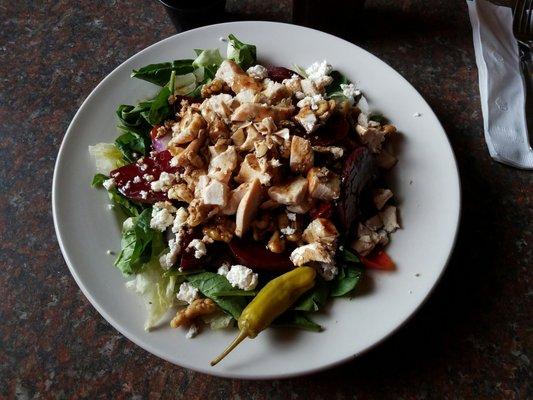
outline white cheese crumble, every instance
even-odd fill
[[[246,291],[255,289],[258,283],[258,274],[255,273],[250,269],[242,265],[233,265],[229,271],[226,275],[227,279],[232,286]]]
[[[151,189],[154,191],[158,192],[163,191],[167,191],[172,184],[175,180],[176,178],[175,174],[171,173],[168,173],[163,171],[160,175],[158,180],[156,181],[151,182]]]
[[[190,304],[199,297],[199,293],[198,289],[193,286],[189,283],[188,282],[184,282],[180,285],[178,293],[176,294],[176,298],[180,301],[185,303]]]
[[[160,264],[163,269],[167,270],[171,268],[176,262],[181,249],[180,245],[181,235],[177,235],[176,239],[170,239],[168,243],[169,247],[169,252],[162,255],[159,259]]]
[[[218,268],[217,273],[218,274],[223,276],[227,276],[228,273],[230,268],[229,264],[225,263]]]
[[[140,195],[142,199],[146,199],[148,195],[148,192],[143,190],[142,189],[139,193],[139,195]]]
[[[141,182],[141,178],[139,176],[135,176],[133,180],[133,183],[139,183]]]
[[[332,72],[332,65],[328,64],[326,60],[319,62],[315,62],[308,67],[305,71],[307,75],[307,78],[315,83],[316,87],[320,89],[323,88],[332,82],[332,78],[328,75]]]
[[[197,325],[193,323],[194,324],[191,324],[187,332],[186,337],[187,339],[191,339],[197,336],[199,332],[199,329]]]
[[[154,180],[154,176],[150,174],[144,174],[143,177],[144,180],[148,182],[150,182]]]
[[[103,182],[103,186],[106,190],[110,190],[116,187],[116,183],[114,179],[112,178],[111,178],[104,181]]]
[[[291,221],[296,221],[296,214],[291,212],[287,212],[286,215],[287,213],[287,218]]]
[[[261,80],[265,79],[268,75],[267,69],[263,66],[258,64],[247,69],[247,74],[251,76],[253,78],[257,80]]]
[[[176,212],[175,217],[172,228],[172,232],[174,233],[178,233],[184,224],[185,224],[188,217],[188,213],[186,209],[184,207],[180,207]]]
[[[277,168],[275,167],[280,167],[282,164],[279,159],[274,158],[270,160],[270,163],[272,167]]]
[[[342,91],[344,96],[349,100],[352,105],[355,101],[355,97],[361,94],[361,91],[357,89],[353,83],[349,83],[351,84],[340,84],[340,87]]]
[[[194,249],[194,257],[198,259],[206,255],[207,251],[205,244],[205,243],[198,239],[193,239],[190,243],[188,247]]]
[[[167,202],[158,202],[154,204],[152,211],[150,224],[150,228],[158,230],[162,232],[166,230],[166,228],[173,224],[174,220],[174,215],[177,211],[175,207],[171,203]]]
[[[285,235],[291,235],[295,233],[296,231],[297,230],[289,226],[286,227],[281,229],[280,228],[280,232]]]
[[[322,95],[320,94],[315,94],[317,95],[307,96],[305,97],[298,102],[297,105],[300,108],[304,108],[302,107],[308,106],[313,110],[317,110],[319,107],[319,102],[323,100],[324,100]]]

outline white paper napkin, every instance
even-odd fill
[[[485,137],[491,157],[497,161],[516,167],[526,169],[533,169],[533,151],[529,143],[525,113],[525,84],[520,67],[518,46],[512,31],[512,11],[509,7],[497,6],[485,0],[467,0],[471,24],[472,24],[474,46],[479,78],[480,94],[484,126]]]

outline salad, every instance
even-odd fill
[[[98,170],[91,185],[106,189],[110,200],[109,210],[123,215],[121,249],[114,264],[124,275],[133,278],[125,284],[143,296],[147,307],[146,331],[168,320],[167,315],[172,309],[171,328],[185,327],[189,339],[205,328],[219,329],[238,325],[239,333],[235,341],[213,364],[217,362],[246,337],[252,338],[271,325],[318,331],[322,329],[311,317],[331,298],[352,295],[367,268],[394,270],[394,263],[383,250],[399,225],[392,191],[387,188],[382,176],[397,163],[388,140],[396,134],[396,128],[381,115],[370,113],[367,101],[359,89],[326,61],[318,61],[305,68],[295,65],[291,68],[261,65],[257,62],[256,47],[229,35],[225,59],[217,49],[195,50],[195,58],[153,64],[134,70],[131,76],[159,86],[158,95],[135,105],[119,105],[116,111],[119,135],[113,143],[101,143],[88,147]]]

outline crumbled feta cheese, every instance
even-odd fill
[[[142,189],[139,193],[142,199],[146,199],[148,195],[148,192],[143,190]]]
[[[186,337],[187,339],[191,339],[197,336],[199,332],[199,329],[197,325],[193,323],[192,323],[189,328],[187,332]]]
[[[114,179],[112,178],[111,178],[104,181],[103,182],[103,186],[106,190],[110,190],[116,187],[116,183]]]
[[[198,239],[193,239],[190,243],[188,247],[189,248],[193,248],[195,252],[194,253],[195,258],[199,259],[200,258],[206,255],[207,251],[205,244],[205,243]]]
[[[154,204],[152,211],[150,224],[150,228],[158,230],[162,232],[166,230],[166,228],[173,224],[174,220],[174,215],[177,211],[175,207],[169,202],[158,202]]]
[[[305,98],[305,93],[304,93],[301,91],[297,91],[295,94],[296,99],[300,100],[304,98]]]
[[[268,71],[267,70],[264,66],[260,65],[256,65],[247,69],[247,74],[257,80],[261,80],[265,79],[268,75]]]
[[[291,212],[286,212],[287,216],[290,221],[296,221],[296,214]]]
[[[124,184],[123,189],[127,190],[130,189],[131,185],[131,181],[127,181],[125,185]]]
[[[159,179],[156,181],[151,182],[151,189],[154,191],[158,192],[163,191],[167,191],[172,184],[175,180],[176,178],[175,174],[171,173],[168,173],[163,171],[160,175]]]
[[[189,283],[188,282],[184,282],[180,285],[178,293],[176,294],[176,298],[180,301],[185,303],[190,304],[199,297],[199,293],[198,289],[193,286]]]
[[[143,163],[140,163],[139,166],[141,171],[145,171],[148,167],[147,164]]]
[[[176,262],[181,249],[180,242],[183,236],[179,234],[175,239],[170,239],[168,243],[169,247],[169,252],[162,255],[159,259],[160,264],[163,269],[167,270],[171,268]]]
[[[217,271],[217,274],[224,276],[227,276],[228,273],[230,268],[229,264],[225,263],[219,267]]]
[[[397,220],[397,208],[394,206],[388,206],[382,210],[379,214],[383,221],[384,228],[386,232],[391,233],[397,230],[400,226]]]
[[[254,290],[258,283],[258,274],[255,273],[250,269],[242,265],[233,265],[227,274],[226,277],[231,285],[235,287],[239,288],[243,290]]]
[[[298,107],[302,108],[306,106],[308,106],[313,110],[317,110],[319,107],[319,102],[323,100],[324,100],[322,95],[320,94],[315,94],[317,95],[307,96],[300,100],[297,104]]]
[[[279,159],[274,158],[270,160],[270,163],[272,167],[277,168],[275,167],[280,167],[282,164]]]
[[[333,264],[323,263],[319,263],[317,270],[320,275],[327,281],[330,281],[336,277],[338,273],[338,268]]]
[[[308,67],[305,71],[307,75],[307,79],[313,81],[317,87],[317,88],[321,89],[323,88],[332,82],[332,78],[328,75],[332,72],[332,65],[328,64],[326,60],[322,60],[324,61],[314,63]]]
[[[289,226],[286,227],[281,229],[280,228],[280,232],[285,235],[291,235],[295,233],[296,231],[296,229]]]
[[[178,233],[182,227],[186,222],[189,215],[187,211],[184,207],[180,207],[176,212],[172,228],[172,232],[174,233]]]
[[[144,180],[148,182],[150,182],[154,180],[154,176],[150,174],[144,174],[143,177]]]
[[[133,183],[139,183],[141,182],[141,178],[139,176],[135,176],[133,180]]]
[[[340,87],[343,93],[343,94],[350,102],[352,105],[354,102],[356,97],[361,94],[361,91],[357,89],[353,83],[349,83],[351,84],[340,84]]]

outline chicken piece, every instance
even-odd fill
[[[260,96],[259,97],[255,91],[251,89],[245,89],[247,90],[243,90],[236,95],[235,98],[238,102],[239,104],[250,103],[254,103],[258,102],[258,99]]]
[[[180,121],[172,126],[172,134],[173,136],[169,143],[169,148],[176,145],[185,144],[190,142],[198,137],[201,131],[205,130],[207,124],[200,114],[193,112],[190,107]]]
[[[294,95],[299,92],[302,92],[301,81],[301,77],[296,74],[294,74],[290,79],[286,79],[282,81],[282,84],[286,86],[290,93]]]
[[[255,147],[254,144],[257,140],[261,140],[262,136],[253,125],[249,125],[244,130],[246,137],[245,141],[238,148],[239,151],[246,151],[248,152],[254,150]]]
[[[339,198],[340,194],[340,179],[338,175],[329,170],[325,167],[319,168],[315,168],[310,169],[307,175],[308,185],[309,183],[309,193],[313,198],[325,201],[331,201]]]
[[[305,130],[308,134],[309,133],[313,132],[318,126],[317,122],[318,120],[315,114],[309,106],[304,106],[306,107],[301,108],[297,115],[294,118]]]
[[[384,230],[389,233],[393,232],[400,228],[397,219],[397,208],[394,206],[388,206],[379,213],[379,214],[383,222]]]
[[[288,205],[294,205],[302,203],[304,201],[308,191],[308,182],[306,178],[300,176],[295,178],[291,179],[287,182],[281,185],[271,187],[268,191],[269,197],[275,201],[281,204]]]
[[[358,238],[350,245],[356,252],[362,256],[368,255],[378,244],[383,246],[387,244],[389,240],[387,232],[381,229],[377,231],[374,231],[367,226],[360,223],[357,232]]]
[[[210,109],[216,113],[226,123],[230,123],[230,117],[234,108],[236,108],[236,102],[230,94],[223,93],[221,94],[214,95],[204,100],[200,107],[201,112],[205,109]]]
[[[356,131],[362,143],[366,145],[373,153],[380,153],[382,145],[385,139],[385,132],[377,128],[371,127],[364,127],[361,125],[356,125]]]
[[[344,151],[342,147],[332,146],[312,146],[313,150],[318,153],[328,153],[332,155],[334,159],[338,159],[343,157],[344,153]]]
[[[250,184],[247,182],[241,184],[230,192],[228,201],[225,207],[221,210],[224,215],[231,215],[235,214],[240,203]]]
[[[324,246],[319,243],[315,242],[301,246],[294,249],[290,256],[290,259],[295,266],[302,266],[307,264],[311,262],[316,262],[330,264],[334,264],[334,260],[332,255],[330,251]]]
[[[316,218],[310,223],[304,231],[302,235],[303,240],[310,244],[315,242],[319,243],[323,245],[329,249],[333,249],[336,243],[339,234],[335,226],[332,222],[327,219],[323,218]]]
[[[298,214],[307,214],[314,205],[315,203],[314,199],[307,197],[304,201],[298,204],[292,205],[287,206],[287,211]]]
[[[272,177],[270,173],[270,167],[266,159],[262,158],[258,159],[255,154],[247,154],[244,160],[241,165],[238,175],[235,177],[235,181],[239,183],[250,182],[256,179],[258,179],[261,184],[266,185],[270,185]]]
[[[216,72],[215,77],[222,80],[237,94],[244,90],[250,89],[255,92],[259,92],[262,88],[260,83],[245,73],[233,60],[224,60]]]
[[[196,198],[191,201],[188,207],[187,211],[189,215],[188,216],[186,223],[188,226],[193,227],[197,226],[203,223],[211,217],[217,213],[218,207],[204,204],[200,199]]]
[[[170,199],[181,201],[189,203],[193,200],[194,196],[192,192],[189,188],[186,183],[180,183],[173,186],[169,189],[166,196]]]
[[[364,225],[369,229],[372,231],[377,231],[381,228],[383,227],[383,222],[381,217],[378,213],[376,215],[372,217],[365,221]]]
[[[270,134],[277,130],[277,128],[272,117],[268,117],[263,119],[263,120],[259,122],[254,124],[254,126],[258,131],[260,134],[265,135]]]
[[[271,105],[276,105],[282,100],[291,96],[291,92],[287,88],[286,86],[282,84],[268,79],[269,80],[265,80],[265,88],[262,93],[265,97],[267,103]]]
[[[240,202],[236,214],[236,220],[235,235],[241,237],[245,234],[249,227],[251,222],[254,217],[261,202],[262,193],[261,184],[258,179],[254,179],[250,184]]]
[[[205,205],[214,205],[218,206],[223,207],[227,204],[229,193],[229,189],[227,185],[214,179],[212,179],[202,192],[202,199]]]
[[[316,86],[314,82],[308,79],[304,79],[300,81],[300,84],[303,92],[305,96],[314,96],[320,94],[320,92]]]
[[[193,166],[197,168],[202,168],[204,165],[204,160],[198,154],[199,151],[202,145],[202,140],[199,139],[195,139],[189,143],[187,147],[171,160],[171,165],[175,167],[178,166],[184,167],[187,166]]]
[[[310,141],[299,136],[294,136],[292,137],[290,153],[290,167],[292,171],[299,173],[305,174],[309,169],[313,167],[314,159],[314,155]]]
[[[226,138],[230,136],[230,131],[227,125],[221,117],[212,109],[210,104],[204,102],[203,107],[201,111],[202,116],[207,123],[207,130],[210,138],[212,142],[216,142],[219,138]]]
[[[375,205],[378,210],[381,210],[387,202],[387,201],[393,197],[393,192],[389,189],[384,189],[378,188],[380,189],[375,189],[373,193],[373,201]]]
[[[270,117],[275,121],[279,121],[288,119],[294,111],[294,106],[269,106],[264,104],[252,103],[246,103],[240,105],[234,112],[231,118],[232,122],[247,121],[260,122],[265,118]]]
[[[236,169],[238,160],[236,151],[234,146],[228,146],[226,150],[211,158],[208,169],[208,176],[211,178],[216,179],[227,184],[229,181],[234,170]]]

